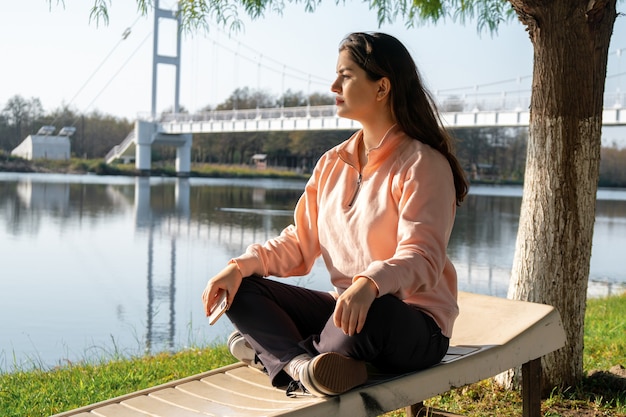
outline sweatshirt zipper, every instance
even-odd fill
[[[354,193],[352,197],[348,206],[348,207],[352,207],[360,190],[362,182],[362,175],[360,171],[357,180],[356,188]]]

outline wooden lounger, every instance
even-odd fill
[[[523,400],[524,416],[540,416],[539,382],[541,357],[564,346],[565,336],[558,312],[550,306],[468,293],[459,293],[460,315],[456,322],[450,348],[442,363],[423,371],[372,381],[340,396],[325,398],[306,397],[288,398],[283,390],[272,387],[264,373],[240,363],[228,366],[56,415],[55,417],[133,417],[270,416],[314,417],[319,416],[377,416],[389,411],[407,407],[407,414],[416,412],[416,404],[447,391],[494,376],[513,367],[523,366]]]

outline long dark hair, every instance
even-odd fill
[[[382,33],[369,33],[357,32],[349,35],[340,43],[339,51],[349,51],[351,59],[365,71],[369,79],[376,81],[384,77],[389,78],[391,85],[390,96],[391,110],[399,126],[407,135],[432,147],[444,155],[450,164],[453,173],[457,205],[461,204],[467,193],[469,185],[462,167],[454,154],[452,137],[448,133],[442,124],[435,104],[430,94],[424,87],[415,63],[409,52],[401,42],[392,36]]]

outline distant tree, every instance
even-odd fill
[[[523,178],[527,140],[527,130],[515,128],[457,128],[451,131],[453,135],[457,140],[457,156],[462,164],[472,177],[477,175],[481,169],[490,171],[492,176],[497,175],[497,180],[509,180],[522,182]],[[478,179],[476,176],[470,179]]]
[[[252,155],[256,154],[261,152],[266,135],[265,131],[261,133],[255,132],[250,132],[248,133],[244,133],[237,135],[238,158],[237,158],[236,162],[242,164],[248,164]]]
[[[275,103],[276,99],[268,92],[261,90],[255,90],[248,87],[236,88],[227,99],[222,103],[216,106],[216,110],[239,110],[246,109],[265,108],[276,107]]]
[[[302,91],[295,92],[290,89],[288,89],[277,99],[276,104],[277,107],[298,107],[305,106],[309,103],[306,96]]]
[[[279,166],[292,168],[296,167],[293,161],[293,154],[290,149],[291,138],[289,132],[269,132],[263,144],[262,152],[268,156],[268,166]]]
[[[601,153],[600,176],[600,185],[607,187],[626,187],[626,148],[619,149],[616,145],[610,147],[603,147]]]
[[[330,105],[335,104],[335,96],[328,93],[322,93],[316,92],[318,93],[313,93],[309,95],[309,102],[311,106]]]
[[[203,134],[194,135],[194,140],[192,146],[192,159],[198,162],[226,164],[248,164],[251,156],[255,153],[260,153],[263,147],[264,133],[252,133],[239,132],[235,133],[225,133]]]
[[[457,146],[456,150],[459,160],[466,170],[473,176],[469,179],[476,179],[474,174],[476,174],[479,166],[487,163],[487,157],[489,145],[487,137],[481,128],[458,128],[451,131],[453,136],[457,139]]]
[[[201,134],[194,134],[192,143],[191,154],[191,158],[192,162],[201,163],[213,163],[217,162],[217,157],[213,155],[212,146],[213,141],[210,139],[214,136],[209,134],[199,133]]]
[[[464,110],[465,104],[464,100],[460,97],[456,96],[449,96],[439,105],[440,111],[445,112],[460,112]]]
[[[518,129],[508,129],[508,133],[506,145],[503,147],[501,156],[502,160],[500,164],[507,179],[514,181],[522,181],[524,176],[524,169],[526,157],[526,152],[528,140],[528,133],[526,129]]]
[[[110,115],[105,115],[97,111],[95,111],[89,114],[81,116],[76,125],[78,134],[76,138],[78,141],[82,138],[85,142],[85,157],[90,158],[103,158],[115,145],[119,145],[132,131],[134,127],[134,123],[124,118],[120,118]]]
[[[312,131],[290,132],[290,150],[298,159],[298,167],[303,169],[310,170],[318,159],[321,157],[324,152],[348,138],[354,132],[348,131],[325,131]]]
[[[309,105],[313,106],[334,104],[334,97],[329,94],[318,93],[314,93],[307,96],[303,91],[294,91],[290,89],[286,90],[281,96],[276,97],[266,91],[253,89],[249,87],[241,87],[234,90],[228,98],[223,102],[214,107],[207,105],[200,112],[209,112],[213,110],[253,109],[258,108],[298,107],[301,107]]]
[[[8,119],[4,113],[0,111],[0,149],[5,150],[7,154],[14,148],[11,145],[12,141],[10,140],[13,135],[13,130],[9,124]]]
[[[283,95],[278,98],[277,102],[277,106],[292,107],[301,107],[309,105],[311,106],[328,105],[335,103],[335,98],[330,94],[318,93],[320,92],[313,93],[307,96],[303,91],[293,91],[289,88]]]
[[[161,113],[161,117],[160,115],[161,120],[167,119],[168,116],[174,114],[174,108],[175,107],[171,106],[164,109]],[[178,114],[189,114],[189,110],[185,107],[181,105],[179,107]]]
[[[70,138],[72,156],[80,158],[102,158],[116,145],[120,144],[133,129],[133,123],[124,118],[118,118],[114,116],[102,114],[98,111],[94,111],[88,114],[81,114],[78,111],[67,106],[63,106],[56,109],[43,118],[44,123],[57,126],[59,129],[64,126],[71,126],[76,128],[75,132]]]
[[[39,99],[37,98],[26,99],[19,95],[15,95],[8,100],[2,112],[7,124],[12,127],[13,133],[6,142],[8,146],[12,148],[16,146],[31,133],[37,133],[33,130],[36,121],[42,117],[43,113],[43,108]]]

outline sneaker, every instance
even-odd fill
[[[334,352],[328,352],[315,357],[305,366],[300,370],[300,380],[308,392],[317,397],[339,395],[357,386],[361,385],[367,381],[368,376],[365,362],[353,359]]]
[[[311,396],[310,392],[306,389],[300,381],[296,380],[292,380],[286,389],[286,395],[291,398],[294,398],[304,396]]]
[[[234,331],[228,338],[227,345],[230,352],[235,358],[249,366],[260,370],[264,370],[264,366],[259,359],[255,351],[242,335],[238,331]]]

